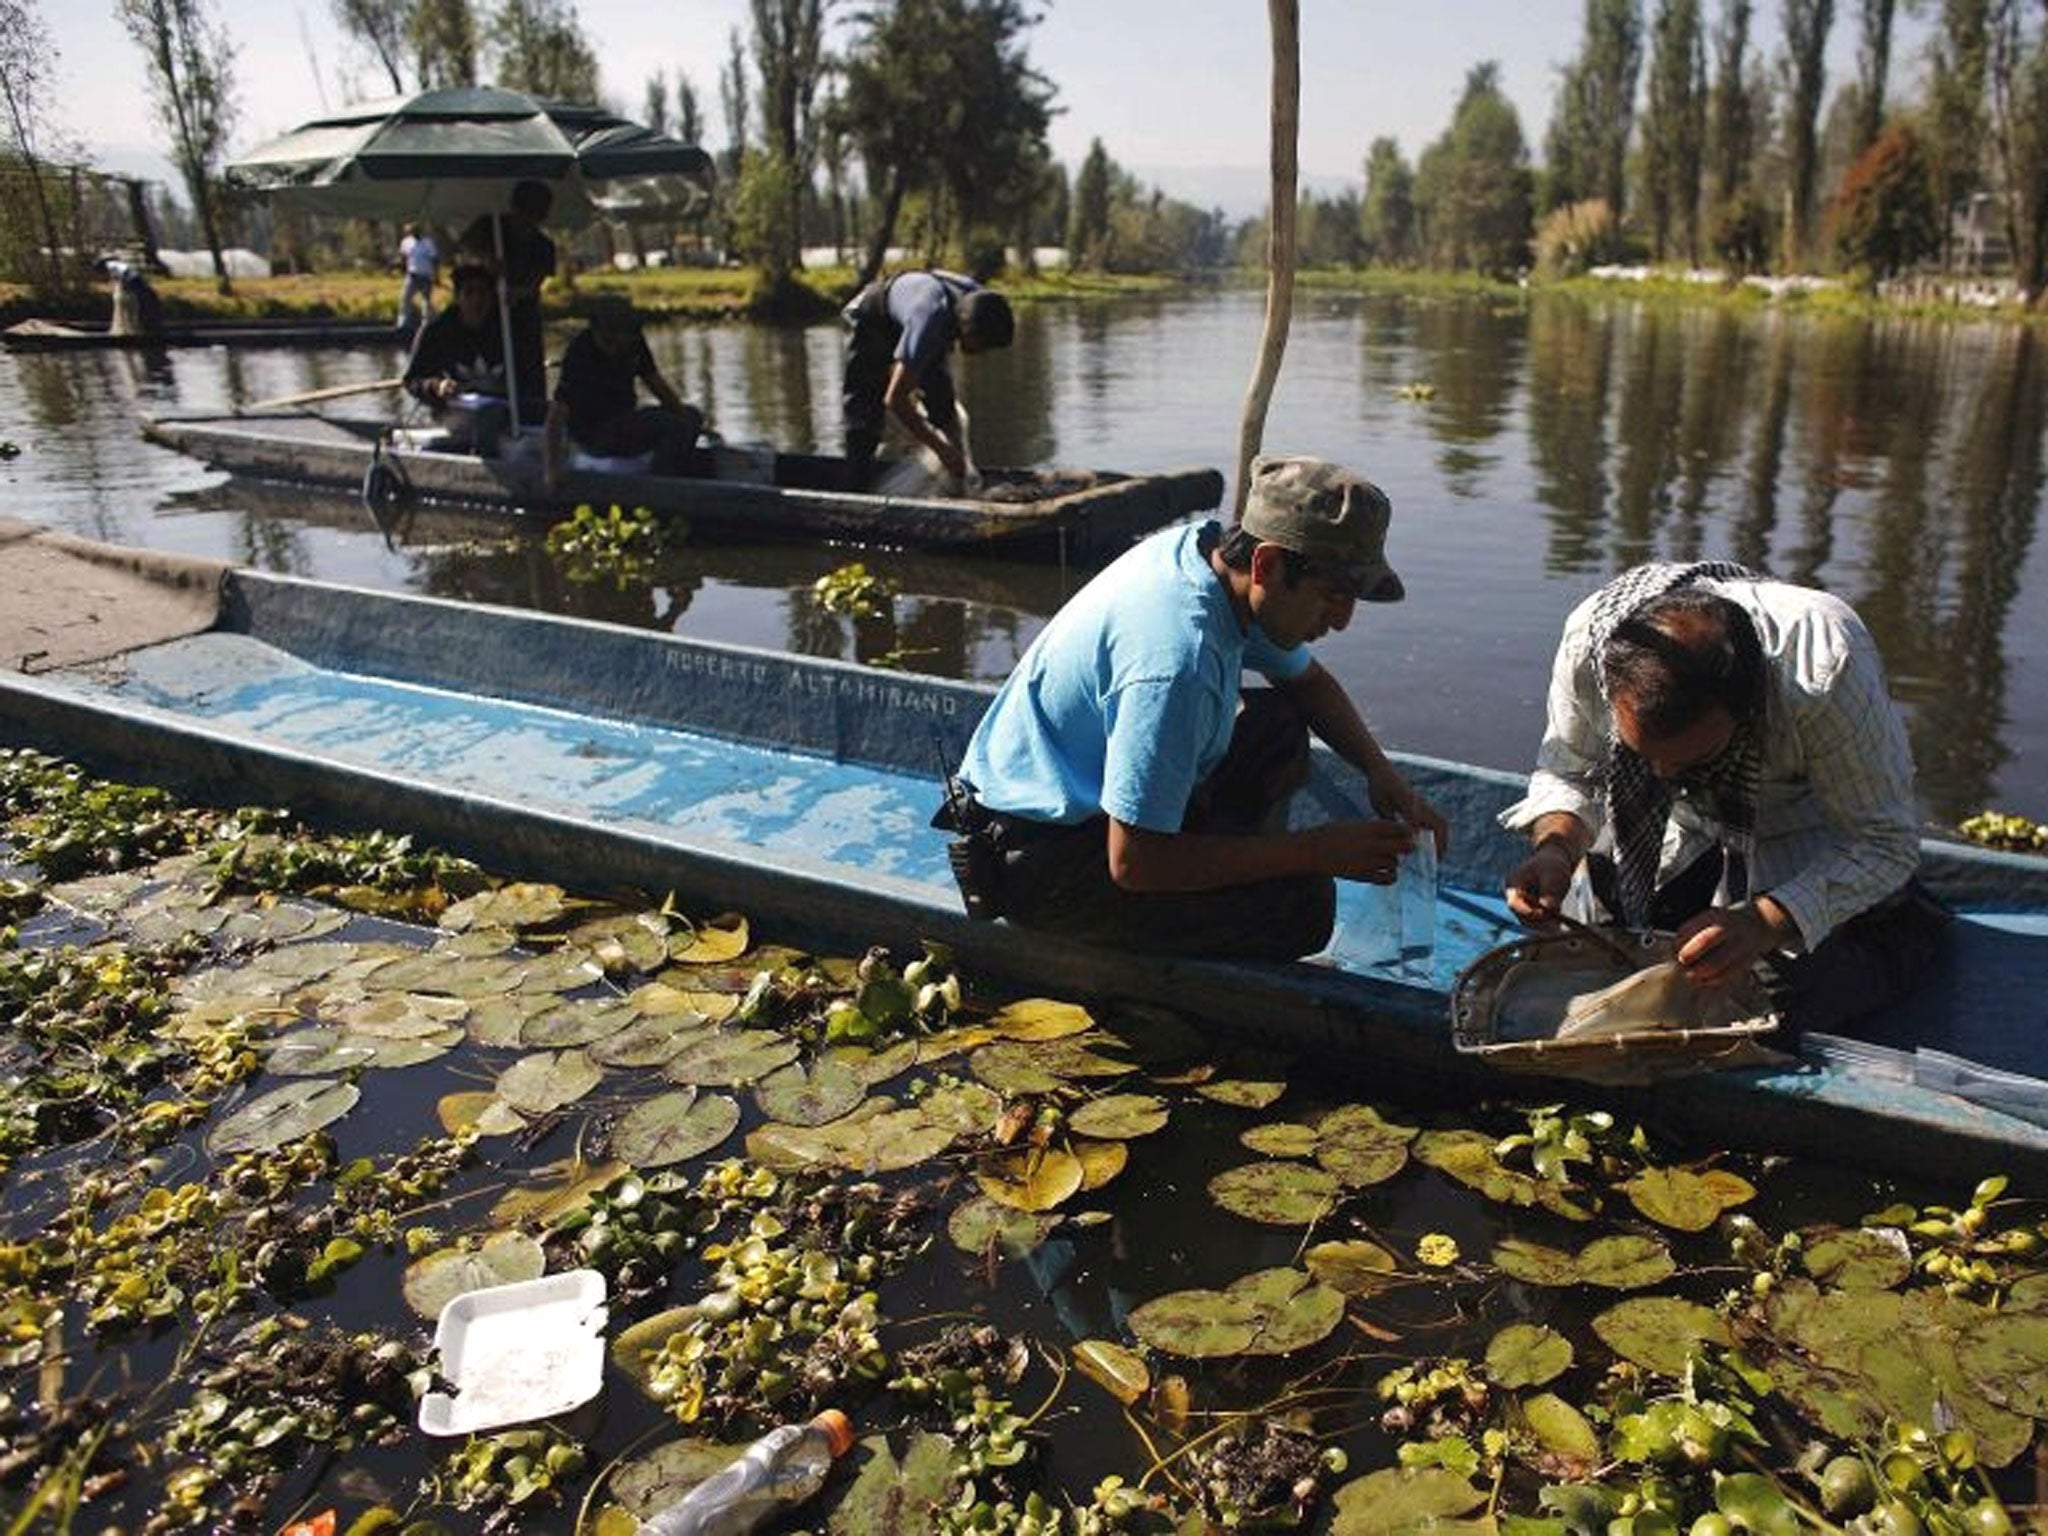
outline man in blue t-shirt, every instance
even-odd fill
[[[1015,321],[1006,299],[966,277],[943,271],[910,271],[866,287],[842,312],[850,333],[843,385],[845,452],[852,487],[866,487],[888,415],[894,415],[908,433],[936,455],[949,473],[959,478],[968,467],[947,355],[956,342],[967,355],[1011,344]]]
[[[1389,884],[1416,834],[1446,840],[1447,823],[1389,762],[1341,685],[1310,655],[1307,643],[1349,624],[1356,601],[1395,602],[1405,594],[1383,551],[1391,507],[1378,487],[1334,465],[1308,458],[1258,459],[1241,526],[1227,533],[1217,523],[1166,530],[1132,548],[1070,599],[1033,642],[979,724],[957,775],[961,792],[941,815],[957,832],[955,867],[970,912],[1122,948],[1248,958],[1295,958],[1324,948],[1334,920],[1334,876]],[[1365,774],[1378,817],[1286,830],[1286,802],[1307,776],[1310,730]],[[1274,687],[1241,691],[1245,670],[1263,672]]]

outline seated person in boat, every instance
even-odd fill
[[[504,339],[492,273],[480,265],[464,264],[453,272],[453,300],[420,330],[403,377],[404,388],[463,440],[459,446],[479,448],[481,415],[449,414],[448,406],[460,396],[483,396],[496,402],[496,424],[501,429],[508,417],[505,398]]]
[[[955,828],[954,862],[969,912],[1115,947],[1164,953],[1290,960],[1325,948],[1334,925],[1336,877],[1390,884],[1415,835],[1446,838],[1446,822],[1389,762],[1341,684],[1312,657],[1308,642],[1349,625],[1357,602],[1396,602],[1405,594],[1383,551],[1391,507],[1380,489],[1338,466],[1305,457],[1258,459],[1241,526],[1174,527],[1145,539],[1086,584],[1035,639],[975,730],[939,824]],[[1308,775],[1311,730],[1366,775],[1376,816],[1287,831],[1286,803]],[[1260,671],[1274,686],[1243,689],[1245,671]]]
[[[542,288],[557,266],[557,248],[543,227],[552,209],[553,192],[544,181],[529,179],[514,184],[506,214],[480,216],[471,223],[457,243],[461,255],[503,275],[521,417],[528,424],[542,421],[546,396],[545,349],[541,301]]]
[[[1526,924],[1555,927],[1583,860],[1590,892],[1613,921],[1676,933],[1679,963],[1697,986],[1727,987],[1760,961],[1783,1020],[1794,1029],[1833,1029],[1906,993],[1927,974],[1941,950],[1948,915],[1918,885],[1918,815],[1909,747],[1874,640],[1853,610],[1837,598],[1720,563],[1636,566],[1585,600],[1568,616],[1552,672],[1546,729],[1526,797],[1501,815],[1502,825],[1529,834],[1530,854],[1508,877],[1507,902]]]
[[[691,466],[703,413],[686,403],[662,375],[645,340],[638,315],[627,300],[608,294],[594,304],[589,326],[570,343],[563,356],[556,390],[547,415],[544,462],[549,487],[558,487],[567,464],[564,436],[584,453],[602,458],[634,458],[651,454],[649,473],[673,475]],[[639,405],[635,384],[644,382],[659,404]]]
[[[888,416],[893,415],[912,438],[931,450],[953,477],[965,476],[968,465],[947,356],[956,343],[967,355],[1011,344],[1015,321],[1006,298],[962,275],[939,271],[909,271],[868,286],[842,312],[850,333],[843,383],[844,447],[852,487],[867,485]]]

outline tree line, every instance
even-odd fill
[[[1491,60],[1471,66],[1444,130],[1411,161],[1391,136],[1366,147],[1359,191],[1303,198],[1298,227],[1302,264],[1569,274],[1603,262],[1632,261],[1756,272],[1842,271],[1874,279],[1926,264],[1951,269],[1999,254],[2030,302],[2048,288],[2048,9],[2034,0],[1916,0],[1932,21],[1923,57],[1893,63],[1898,0],[1781,0],[1769,18],[1749,1],[1585,0],[1577,50],[1560,71],[1538,156]],[[1071,174],[1048,147],[1058,90],[1028,56],[1035,15],[1022,0],[750,0],[747,27],[733,29],[715,86],[724,123],[719,194],[701,239],[757,267],[769,292],[792,283],[807,244],[846,251],[865,280],[902,244],[983,274],[1056,245],[1075,268],[1183,274],[1261,259],[1264,221],[1237,224],[1139,183],[1096,140]],[[536,95],[598,100],[598,58],[570,0],[330,0],[337,21],[397,91],[491,81]],[[202,0],[111,0],[147,64],[152,93],[197,226],[225,286],[220,170],[235,123],[234,46]],[[57,250],[62,184],[38,173],[65,153],[48,126],[52,47],[33,0],[0,0],[0,103],[8,117],[4,157],[31,174],[38,197],[8,200],[9,249]],[[649,125],[701,143],[709,131],[697,84],[681,69],[647,79],[639,114]],[[1854,72],[1831,82],[1825,58],[1838,27],[1854,32]],[[1912,75],[1915,88],[1894,98],[1892,74]]]

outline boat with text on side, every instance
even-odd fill
[[[1499,771],[1411,756],[1401,766],[1454,824],[1421,948],[1387,948],[1373,930],[1381,888],[1344,885],[1342,941],[1315,962],[1252,964],[1128,955],[965,918],[950,878],[944,835],[928,824],[941,798],[940,766],[955,760],[991,694],[983,687],[526,612],[365,591],[170,558],[175,599],[155,619],[146,555],[37,534],[0,543],[0,584],[25,580],[10,555],[48,545],[84,548],[88,582],[139,581],[136,595],[87,609],[47,576],[8,602],[65,604],[36,658],[0,657],[0,742],[60,753],[114,777],[157,782],[218,803],[282,804],[327,824],[401,830],[469,855],[497,872],[607,888],[628,884],[751,915],[763,930],[806,943],[948,943],[975,984],[1172,1009],[1230,1040],[1292,1051],[1334,1075],[1500,1091],[1516,1082],[1454,1046],[1447,1004],[1460,971],[1516,934],[1497,891],[1518,847],[1493,821],[1522,783]],[[1939,979],[1863,1041],[1806,1042],[1800,1056],[1618,1092],[1638,1111],[1714,1140],[1807,1152],[1868,1169],[2048,1170],[2048,1029],[2048,872],[2039,858],[1929,842],[1922,877],[1960,913],[1953,956]],[[1296,817],[1323,820],[1361,802],[1351,770],[1322,752]]]
[[[394,430],[388,424],[293,411],[264,414],[144,418],[144,436],[228,472],[257,479],[360,490],[375,508],[441,503],[486,508],[530,519],[557,520],[579,505],[638,507],[686,519],[693,531],[761,538],[803,538],[1085,561],[1110,559],[1141,533],[1220,504],[1221,474],[1205,467],[1142,473],[984,468],[982,488],[969,495],[851,491],[843,458],[720,445],[705,451],[705,473],[667,476],[626,461],[576,461],[556,489],[545,486],[531,433],[502,455],[488,457],[451,448],[444,433]]]

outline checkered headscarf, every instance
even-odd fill
[[[1605,784],[1606,808],[1613,835],[1621,921],[1635,928],[1647,927],[1673,788],[1658,778],[1645,760],[1621,741],[1613,725],[1611,705]],[[1687,789],[1701,795],[1724,831],[1732,895],[1746,896],[1747,868],[1752,858],[1762,755],[1753,712],[1740,724],[1726,751],[1684,778]],[[1615,630],[1647,602],[1702,579],[1755,580],[1759,574],[1733,562],[1708,561],[1689,564],[1647,562],[1625,572],[1596,593],[1590,627],[1593,660],[1603,701],[1608,691],[1602,657]],[[1736,643],[1755,645],[1755,636],[1745,628]]]

